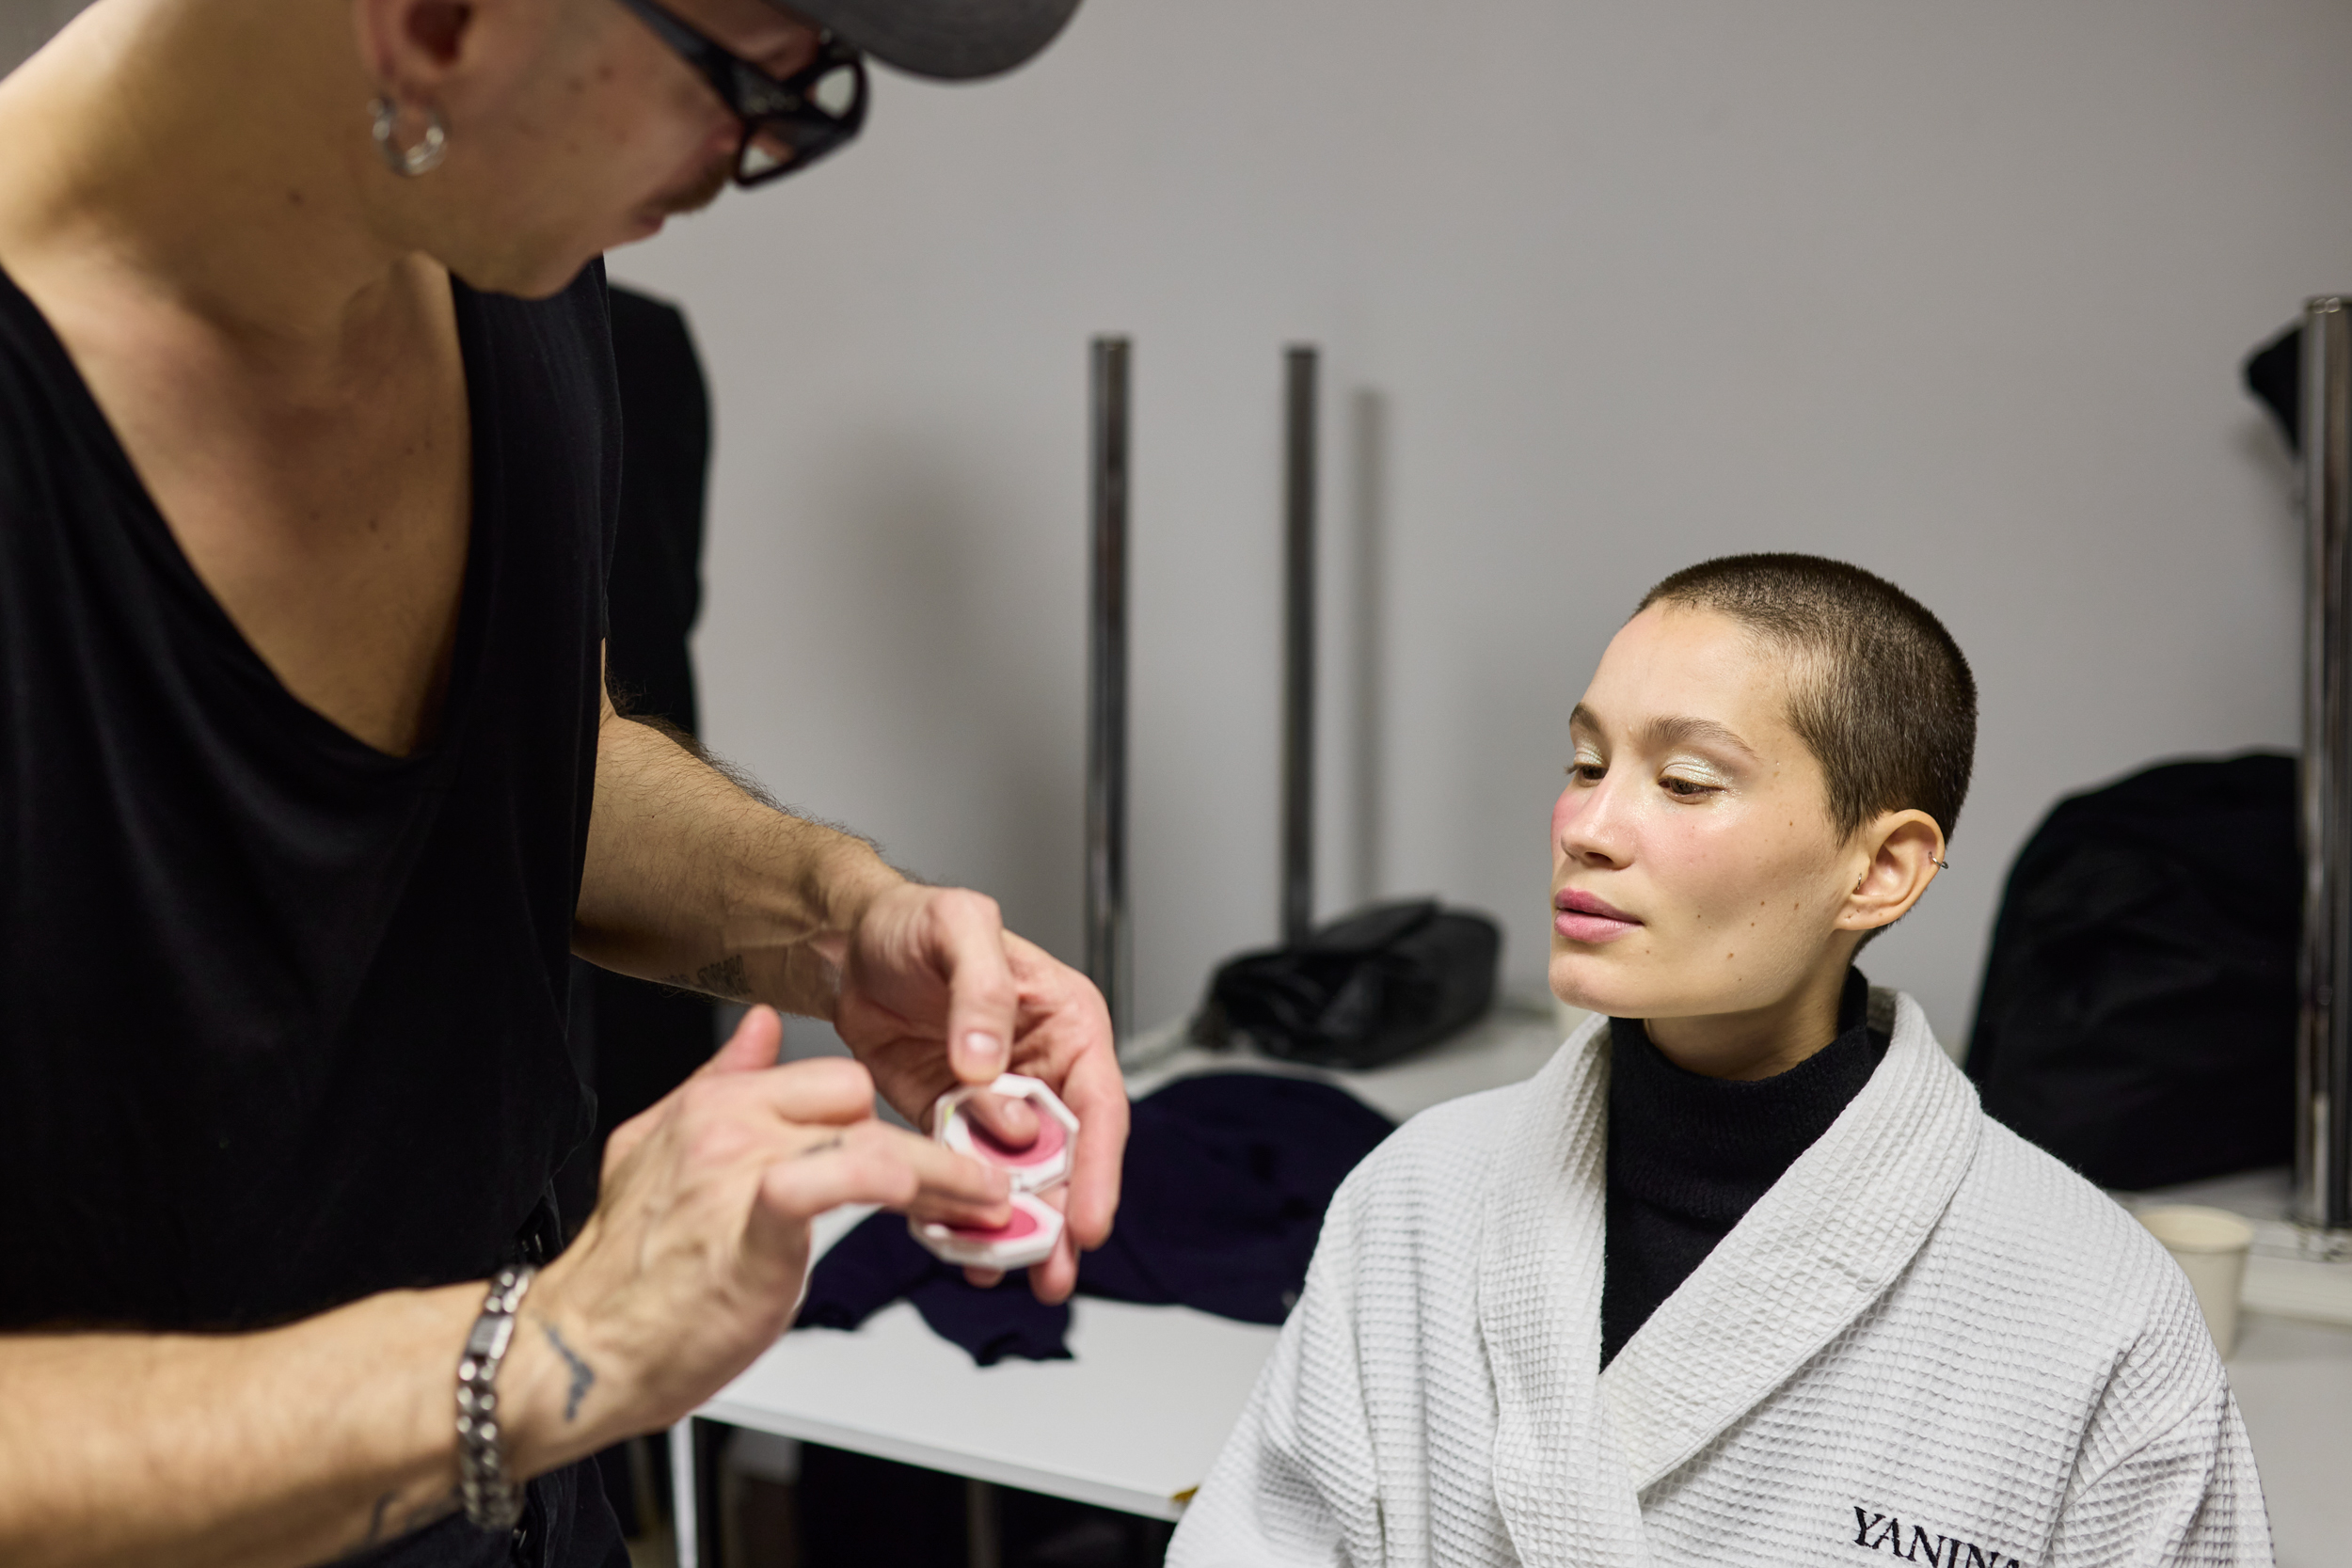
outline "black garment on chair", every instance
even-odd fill
[[[2170,763],[2060,802],[2034,833],[2012,868],[1998,914],[1965,1066],[1991,1115],[2105,1186],[2140,1190],[2284,1163],[2292,1157],[2301,868],[2296,838],[2296,760],[2283,754],[2251,753],[2225,760]]]
[[[1153,1305],[1181,1304],[1238,1321],[1279,1324],[1298,1297],[1330,1197],[1345,1176],[1394,1128],[1388,1118],[1339,1089],[1318,1082],[1258,1073],[1217,1073],[1179,1080],[1134,1104],[1118,1224],[1104,1247],[1081,1257],[1078,1291],[1090,1296]],[[1011,1354],[1036,1360],[1067,1358],[1068,1308],[1041,1305],[1020,1279],[983,1291],[918,1246],[898,1214],[873,1215],[818,1262],[796,1326],[852,1328],[901,1295],[911,1299],[935,1332],[961,1346],[985,1367]]]

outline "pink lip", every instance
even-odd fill
[[[1573,942],[1595,943],[1613,941],[1640,927],[1643,922],[1589,895],[1565,888],[1554,895],[1555,913],[1554,927],[1559,934]]]

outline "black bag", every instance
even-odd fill
[[[2301,870],[2296,833],[2296,763],[2291,756],[2255,752],[2226,760],[2169,764],[2060,802],[2033,834],[2011,871],[1996,923],[1965,1065],[1988,1113],[2106,1187],[2145,1189],[2284,1163],[2292,1158]]]
[[[1493,921],[1473,912],[1442,910],[1435,900],[1421,899],[1371,906],[1322,927],[1293,947],[1240,955],[1218,968],[1192,1031],[1196,1041],[1220,1048],[1239,1030],[1268,1055],[1312,1065],[1360,1069],[1386,1064],[1464,1027],[1486,1012],[1493,998],[1502,934]]]

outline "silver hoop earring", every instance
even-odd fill
[[[370,103],[373,136],[377,152],[391,171],[405,178],[421,177],[437,167],[445,156],[448,135],[446,123],[437,106],[427,106],[425,130],[416,145],[403,150],[396,142],[400,108],[388,98],[380,95]]]

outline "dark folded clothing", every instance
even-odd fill
[[[1153,1305],[1179,1304],[1240,1321],[1279,1325],[1297,1298],[1327,1204],[1343,1177],[1394,1128],[1393,1123],[1347,1094],[1322,1083],[1254,1073],[1219,1073],[1183,1079],[1135,1103],[1118,1223],[1106,1245],[1081,1258],[1078,1291],[1096,1297]],[[984,1291],[918,1246],[898,1214],[877,1213],[818,1260],[796,1325],[852,1329],[892,1300],[908,1297],[934,1331],[967,1350],[981,1366],[1016,1354],[1033,1360],[1067,1358],[1068,1308],[1041,1305],[1020,1280]]]

